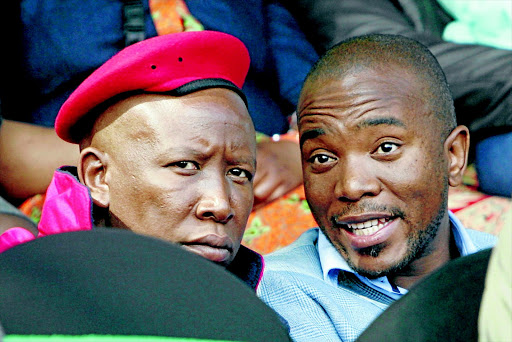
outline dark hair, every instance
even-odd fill
[[[412,39],[400,35],[382,34],[370,34],[344,40],[330,48],[315,64],[307,75],[304,86],[318,80],[340,78],[350,74],[359,69],[366,68],[375,68],[385,66],[395,66],[404,67],[412,71],[425,88],[426,93],[422,94],[429,111],[434,112],[441,123],[441,132],[445,138],[456,125],[456,120],[453,99],[444,72],[433,54],[422,44]]]

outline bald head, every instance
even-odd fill
[[[437,60],[427,48],[415,40],[398,35],[373,34],[353,38],[340,42],[327,51],[317,62],[310,71],[305,80],[303,91],[325,81],[345,78],[364,70],[388,71],[392,70],[397,73],[402,73],[406,72],[417,80],[421,94],[414,94],[418,97],[421,97],[426,106],[426,110],[436,115],[441,124],[441,132],[445,138],[456,125],[453,101],[445,76]]]
[[[246,101],[239,94],[219,87],[198,91],[182,96],[175,96],[163,94],[146,92],[128,92],[112,98],[96,107],[81,121],[80,130],[87,132],[80,141],[80,151],[90,146],[111,150],[127,139],[150,143],[150,139],[155,139],[155,133],[151,121],[153,109],[153,105],[147,106],[151,103],[157,104],[161,100],[166,98],[177,104],[181,104],[184,100],[189,102],[196,98],[208,101],[211,97],[218,98],[219,93],[228,92],[235,102]],[[185,119],[182,106],[176,104],[168,113]],[[249,115],[246,108],[238,113],[244,118],[240,122],[247,123],[253,128],[252,120]]]
[[[90,115],[96,119],[91,123],[87,133],[80,142],[81,151],[87,147],[92,146],[104,150],[108,149],[109,151],[118,147],[120,142],[125,141],[131,135],[145,135],[148,139],[152,136],[150,126],[147,121],[150,116],[146,111],[146,104],[156,100],[157,95],[137,95],[129,96],[94,110],[102,112],[95,115]]]

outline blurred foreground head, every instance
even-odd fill
[[[0,323],[6,336],[12,341],[44,341],[84,340],[91,341],[162,341],[158,337],[175,337],[171,341],[219,341],[290,341],[284,328],[273,311],[257,298],[254,292],[239,279],[220,267],[167,242],[119,229],[98,228],[93,230],[57,234],[40,238],[12,248],[0,254],[0,266],[2,273],[0,280]]]

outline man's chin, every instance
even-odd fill
[[[359,255],[366,256],[374,258],[378,258],[385,246],[382,244],[379,244],[368,247],[359,249],[357,249],[357,252]]]
[[[383,253],[384,245],[377,245],[366,248],[357,250],[359,256],[359,261],[357,265],[349,258],[347,262],[352,269],[360,275],[368,278],[373,279],[389,275],[391,273],[401,266],[400,262],[393,263],[385,262],[383,259]]]
[[[390,271],[388,270],[373,270],[361,269],[357,268],[359,269],[354,269],[358,274],[365,277],[369,279],[375,279],[389,275]]]
[[[397,260],[392,255],[390,261],[389,251],[388,244],[382,243],[368,247],[350,251],[342,245],[338,245],[338,250],[347,263],[353,271],[362,276],[372,279],[387,276],[401,268],[408,262],[407,258]]]

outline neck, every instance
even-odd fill
[[[110,212],[109,208],[105,208],[98,206],[94,204],[93,207],[93,222],[96,227],[106,227],[123,228],[127,227],[114,215]]]
[[[106,208],[101,207],[93,203],[93,210],[92,214],[93,222],[94,226],[99,227],[107,227],[109,222],[108,221],[108,209]]]
[[[452,234],[450,221],[447,215],[446,218],[440,226],[437,235],[425,249],[421,256],[413,261],[405,268],[395,273],[388,276],[389,281],[403,288],[408,289],[410,288],[419,281],[429,275],[436,270],[441,267],[449,261],[459,256],[459,253]]]

